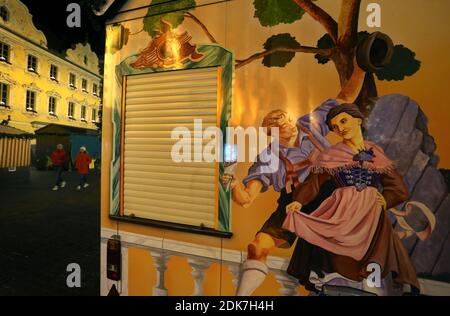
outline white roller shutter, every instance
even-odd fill
[[[171,140],[171,131],[178,126],[190,128],[193,138],[194,120],[202,119],[204,128],[217,125],[219,76],[218,78],[218,68],[204,68],[200,69],[174,71],[128,76],[126,82],[125,115],[123,202],[123,215],[189,225],[216,228],[217,214],[218,167],[216,163],[199,162],[191,163],[176,163],[171,160],[171,148],[178,140]]]

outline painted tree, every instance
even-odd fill
[[[338,73],[341,87],[349,80],[353,71],[353,60],[358,43],[370,34],[359,30],[358,25],[360,10],[361,0],[342,0],[338,22],[315,3],[310,0],[254,0],[255,14],[262,26],[273,26],[283,23],[293,23],[301,19],[307,13],[324,28],[326,34],[318,40],[317,47],[306,47],[299,44],[293,37],[288,34],[277,35],[278,43],[274,45],[268,45],[273,38],[269,39],[265,45],[266,51],[251,57],[246,62],[256,57],[272,55],[267,60],[266,66],[283,66],[285,60],[292,59],[297,52],[313,53],[319,64],[325,64],[329,62],[333,62]],[[407,76],[411,76],[420,69],[420,62],[415,59],[415,53],[402,45],[396,45],[392,61],[387,67],[375,74],[379,80],[402,80]],[[363,105],[372,97],[377,97],[377,91],[373,74],[367,73],[363,88],[356,103]],[[280,49],[291,49],[291,51],[276,51]],[[274,58],[276,53],[278,57]]]
[[[361,0],[342,0],[338,21],[320,7],[315,0],[253,0],[255,10],[254,17],[258,19],[262,27],[271,27],[281,24],[290,24],[298,22],[307,14],[315,20],[326,32],[317,42],[317,46],[306,46],[299,43],[295,37],[287,33],[272,35],[263,45],[263,50],[243,59],[236,60],[236,70],[248,64],[260,60],[265,67],[286,67],[298,53],[307,53],[313,55],[319,64],[333,63],[336,69],[341,86],[344,86],[351,76],[353,69],[353,61],[358,43],[371,34],[366,31],[360,31],[358,23],[360,15]],[[420,69],[420,62],[416,60],[414,52],[402,45],[396,45],[394,51],[392,62],[382,70],[374,74],[367,73],[361,93],[357,101],[358,105],[364,105],[373,97],[377,97],[377,92],[374,75],[380,80],[402,80],[407,76],[411,76]],[[149,10],[149,14],[144,23],[144,30],[154,37],[161,28],[161,17],[175,28],[183,23],[184,19],[191,19],[200,26],[211,41],[217,43],[214,37],[203,23],[190,12],[195,8],[196,4],[195,0],[184,0],[168,3],[164,0],[154,0]]]

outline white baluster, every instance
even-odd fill
[[[165,288],[164,281],[165,272],[167,268],[167,263],[170,257],[167,253],[154,251],[150,251],[153,258],[156,270],[157,275],[156,284],[154,288],[153,289],[153,296],[168,296],[168,290]]]
[[[285,272],[283,271],[277,270],[276,272],[275,270],[275,275],[277,282],[282,286],[279,290],[280,294],[284,296],[296,296],[298,295],[297,288],[299,284],[298,280],[292,277]]]
[[[194,279],[194,292],[193,296],[203,296],[203,282],[205,274],[205,271],[208,269],[212,262],[210,260],[204,259],[193,258],[189,258],[188,261],[192,269],[192,275]]]
[[[232,273],[233,277],[232,282],[236,290],[238,288],[241,272],[241,264],[230,264],[228,267],[229,271]]]

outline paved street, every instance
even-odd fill
[[[56,191],[51,190],[54,183],[54,171],[32,171],[29,180],[16,180],[11,183],[0,183],[0,295],[99,295],[99,289],[100,186],[98,173],[91,173],[88,179],[91,186],[81,191],[75,190],[78,182],[78,174],[74,172],[63,174],[68,184],[66,188]],[[66,286],[67,275],[66,268],[69,263],[78,263],[81,267],[81,279],[82,287],[78,289],[71,289]]]

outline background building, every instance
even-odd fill
[[[101,104],[101,86],[102,78],[99,71],[99,61],[97,56],[91,49],[90,44],[78,44],[65,52],[65,57],[47,49],[47,41],[45,35],[34,26],[31,16],[26,6],[18,0],[5,0],[0,2],[0,119],[9,119],[9,125],[28,132],[32,132],[49,124],[57,124],[87,129],[96,129],[95,123],[99,121],[99,111]]]

